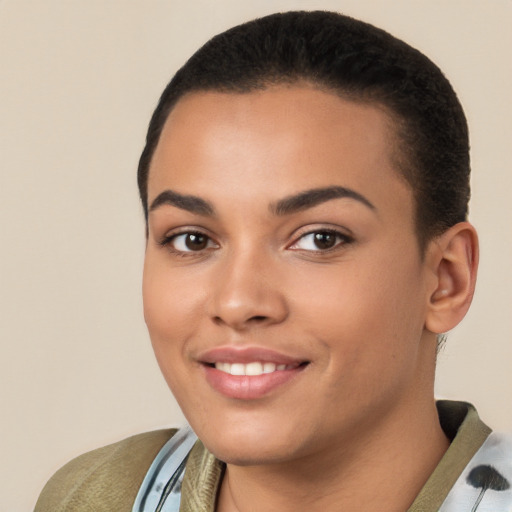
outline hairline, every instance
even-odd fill
[[[375,108],[381,111],[385,115],[387,128],[386,134],[390,141],[390,148],[389,155],[391,167],[402,181],[409,189],[412,194],[415,232],[419,247],[420,253],[423,257],[428,242],[441,233],[430,232],[423,228],[419,217],[420,209],[420,203],[419,191],[411,182],[413,175],[410,169],[414,169],[418,166],[414,161],[414,156],[410,154],[404,135],[409,121],[387,104],[384,99],[379,99],[379,90],[353,90],[330,84],[297,73],[296,76],[281,75],[269,78],[262,77],[251,85],[235,87],[231,86],[203,86],[189,87],[184,91],[178,94],[165,110],[165,118],[161,124],[157,140],[152,149],[151,158],[147,164],[145,175],[145,192],[146,196],[144,206],[147,232],[148,215],[149,211],[148,185],[153,158],[161,139],[162,134],[172,112],[181,101],[202,93],[214,93],[240,95],[266,91],[275,87],[283,86],[288,88],[303,87],[331,94],[343,100]]]

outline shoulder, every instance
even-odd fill
[[[175,433],[176,429],[167,429],[136,435],[119,442],[86,453],[72,460],[55,473],[43,489],[35,507],[35,512],[96,512],[117,510],[116,512],[130,511],[139,488],[149,467],[161,448]]]

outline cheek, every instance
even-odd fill
[[[316,329],[316,335],[338,356],[332,364],[343,364],[349,366],[366,368],[371,372],[377,367],[393,366],[406,359],[421,337],[424,318],[424,305],[421,289],[421,270],[416,261],[389,257],[387,261],[380,259],[378,263],[363,265],[361,260],[344,265],[338,273],[315,279],[316,287],[308,286],[308,293],[302,293],[301,305],[296,307],[301,309],[305,328],[312,331]],[[301,295],[297,291],[295,296]]]
[[[182,285],[170,276],[168,272],[146,256],[143,279],[143,293],[144,315],[156,359],[167,384],[181,407],[192,401],[193,397],[187,395],[188,387],[179,384],[186,379],[186,341],[191,335],[191,327],[195,325],[190,317],[193,309],[190,299],[190,294],[184,293]]]
[[[144,316],[156,356],[162,369],[176,359],[168,356],[172,353],[182,352],[187,339],[189,339],[197,325],[197,320],[200,298],[200,292],[181,273],[171,272],[166,265],[147,253],[144,267],[143,282],[143,292]]]

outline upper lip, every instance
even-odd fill
[[[274,350],[255,346],[250,347],[230,346],[220,346],[200,353],[197,357],[198,361],[205,364],[214,364],[218,362],[237,363],[247,364],[253,362],[266,362],[278,364],[293,365],[299,365],[308,361],[299,357],[295,357],[280,353]]]

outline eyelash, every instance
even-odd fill
[[[338,250],[343,246],[349,245],[354,242],[354,238],[351,236],[338,230],[331,228],[319,228],[317,229],[313,229],[303,233],[295,239],[296,240],[287,248],[291,250],[303,251],[308,253],[325,254]],[[312,237],[315,235],[329,235],[335,237],[335,244],[331,247],[320,249],[322,248],[312,249],[303,249],[299,247],[295,248],[300,241],[304,241],[308,237]],[[315,240],[311,240],[311,243],[315,244]]]
[[[189,230],[176,233],[166,236],[161,240],[159,241],[159,245],[166,248],[175,255],[185,257],[192,256],[204,253],[205,250],[212,250],[211,243],[218,247],[218,244],[214,242],[212,238],[201,231],[195,230]],[[186,244],[186,238],[191,236],[204,237],[207,245],[203,248],[196,251],[192,250],[193,249],[187,250],[178,249],[172,245],[174,244],[179,237],[184,237],[184,244]]]
[[[287,250],[302,251],[307,253],[324,254],[341,249],[340,247],[345,246],[354,242],[354,238],[338,230],[330,228],[318,228],[303,233],[298,236],[292,244],[287,246]],[[212,238],[203,232],[196,230],[189,230],[172,234],[164,237],[159,243],[160,246],[165,247],[177,256],[186,257],[202,254],[206,251],[218,248],[219,246]],[[314,235],[326,235],[335,237],[335,243],[332,247],[311,249],[307,249],[296,247],[299,243]],[[183,243],[186,244],[186,238],[191,236],[203,237],[206,239],[205,246],[196,250],[191,249],[187,250],[179,249],[173,245],[180,237],[184,237]],[[311,240],[311,243],[315,244],[315,240]]]

